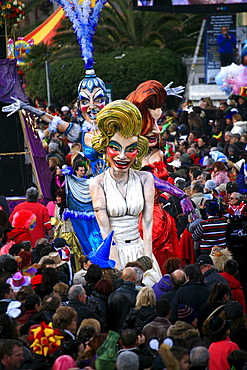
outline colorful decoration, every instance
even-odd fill
[[[10,59],[16,59],[17,61],[17,65],[20,66],[24,65],[25,63],[24,59],[25,55],[29,53],[31,49],[31,47],[34,43],[32,39],[27,41],[25,41],[23,37],[18,37],[18,39],[14,44],[14,40],[9,38],[7,48],[8,49],[8,53],[7,57]]]
[[[230,66],[222,67],[221,66],[221,71],[217,74],[215,80],[221,91],[225,92],[226,96],[232,93],[236,95],[238,95],[242,86],[247,86],[247,68],[243,65],[237,65],[233,62]]]
[[[12,26],[14,25],[15,26],[19,24],[25,18],[24,13],[25,4],[24,4],[19,0],[8,0],[4,1],[0,1],[0,26],[3,25],[5,19],[6,20],[8,25]]]
[[[45,322],[42,322],[39,326],[34,329],[31,330],[31,336],[26,339],[32,343],[30,346],[36,354],[46,356],[51,354],[55,352],[61,345],[62,341],[64,337],[60,335],[60,333],[58,329],[53,329],[52,323],[49,323],[49,325],[45,324]]]
[[[82,58],[84,59],[86,69],[92,68],[94,63],[93,52],[93,34],[94,36],[96,26],[98,22],[100,13],[103,7],[107,0],[98,0],[93,9],[91,5],[91,0],[84,0],[83,2],[80,0],[69,0],[71,1],[63,0],[56,0],[63,8],[66,14],[69,18],[73,25],[74,30],[76,34],[80,45]]]

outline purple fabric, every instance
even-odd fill
[[[24,92],[20,82],[17,70],[16,63],[16,59],[11,60],[9,59],[0,59],[0,102],[6,103],[9,104],[13,103],[12,96],[19,99],[24,102],[28,103],[29,102],[27,97]]]
[[[156,298],[157,301],[161,296],[162,295],[170,290],[171,290],[172,286],[171,279],[169,274],[165,274],[160,280],[160,281],[153,285],[152,290],[153,288]]]
[[[187,214],[191,213],[194,209],[193,205],[191,201],[186,195],[182,190],[171,184],[170,183],[163,180],[159,179],[153,175],[154,179],[154,187],[163,192],[166,192],[170,194],[179,198],[183,197],[181,196],[185,196],[187,197],[183,198],[180,202],[182,209],[183,213]]]
[[[35,168],[39,182],[43,197],[42,197],[45,204],[51,199],[50,192],[50,185],[52,176],[47,163],[46,158],[46,153],[44,149],[39,136],[37,132],[34,130],[31,115],[29,112],[25,111],[24,115],[22,110],[21,114],[23,118],[24,122],[24,128],[25,132],[24,133],[27,138],[33,158]]]

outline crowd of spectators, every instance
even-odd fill
[[[50,217],[57,213],[61,216],[66,204],[64,193],[65,179],[61,171],[62,165],[72,166],[76,176],[90,178],[90,162],[85,158],[80,143],[71,143],[58,132],[50,135],[41,119],[37,124],[40,137],[47,152],[47,163],[52,173],[51,190],[51,202],[55,208],[37,207],[38,191],[34,188],[28,189],[26,202],[19,206],[9,218],[2,205],[0,212],[0,250],[9,246],[7,253],[0,255],[0,370],[31,369],[108,369],[133,370],[137,369],[202,370],[241,370],[247,368],[247,330],[246,309],[247,288],[246,251],[247,236],[245,190],[245,163],[247,156],[247,99],[238,95],[235,102],[221,102],[217,109],[209,98],[202,99],[198,107],[187,102],[180,111],[166,110],[159,121],[161,133],[158,149],[162,151],[168,181],[184,191],[194,204],[194,212],[189,215],[183,215],[178,199],[166,193],[159,194],[159,206],[175,220],[179,247],[178,254],[164,262],[162,280],[153,282],[148,277],[148,271],[152,269],[152,260],[146,256],[127,264],[122,271],[105,267],[99,258],[98,264],[92,263],[87,256],[80,256],[80,269],[76,268],[73,253],[65,239],[58,237],[54,238]],[[29,223],[24,230],[26,240],[8,237],[16,234],[9,222],[13,223],[17,214],[24,218],[23,209],[35,213],[40,233],[34,234]],[[36,105],[54,115],[60,115],[69,122],[76,122],[76,109],[65,106],[60,110],[53,106],[46,107],[44,102],[37,98]]]

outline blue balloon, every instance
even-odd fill
[[[221,71],[216,75],[215,80],[215,81],[218,86],[222,86],[223,82]]]

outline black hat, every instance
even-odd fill
[[[207,255],[202,255],[198,257],[196,261],[196,263],[198,266],[207,265],[205,264],[213,265],[213,261],[211,257]]]
[[[209,321],[209,324],[210,336],[216,338],[221,337],[229,330],[231,323],[231,321],[229,320],[225,320],[218,316],[214,317]]]
[[[55,248],[63,248],[65,246],[69,246],[72,244],[68,244],[64,238],[56,238],[55,240],[54,238],[53,244]]]
[[[228,301],[225,306],[225,312],[227,319],[234,319],[238,318],[242,316],[244,312],[243,310],[243,306],[237,301]]]

